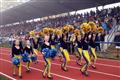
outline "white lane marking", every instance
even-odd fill
[[[52,74],[59,77],[70,80],[77,80],[69,77],[64,76],[53,73],[50,74]],[[29,67],[32,69],[38,71],[43,72],[43,70],[32,67]],[[2,61],[9,62],[7,63],[12,63],[12,62],[5,59],[0,59]],[[25,65],[21,65],[25,67],[27,66]]]
[[[120,66],[116,66],[105,64],[100,63],[96,63],[94,64],[105,66],[116,68],[120,68]],[[70,61],[76,62],[76,60],[72,60]],[[0,54],[7,55],[9,54],[5,54],[1,53]],[[43,55],[37,55],[41,57]],[[58,59],[60,58],[55,58]],[[84,62],[86,61],[81,61]]]
[[[118,75],[107,73],[102,72],[98,71],[88,70],[88,71],[100,74],[102,74],[110,76],[119,77],[120,79],[120,76]],[[79,70],[81,69],[76,67],[70,66],[66,66],[73,69],[75,69]],[[53,63],[52,64],[56,65],[61,66],[61,64]],[[45,61],[39,60],[37,61],[42,62],[43,62]]]
[[[16,79],[4,73],[0,72],[0,74],[10,79],[15,80],[16,80]]]
[[[98,71],[88,70],[88,71],[100,74],[102,74],[110,76],[119,77],[120,79],[120,76],[118,75],[107,73],[102,72]],[[79,69],[81,68],[70,66],[66,66],[73,69],[81,70]],[[62,65],[55,63],[51,63],[55,65],[61,66]],[[42,62],[43,62],[45,61],[39,60],[37,61]]]
[[[103,59],[99,58],[98,59],[98,60],[107,61],[113,61],[120,62],[120,61],[116,60],[106,59],[101,58]],[[4,49],[9,49],[9,50],[4,50],[3,48],[5,47],[1,48],[0,49],[2,49],[3,52],[4,51],[10,51],[10,50],[10,48],[6,48]],[[73,57],[75,56],[71,55],[69,56]]]

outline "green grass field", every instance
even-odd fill
[[[0,80],[10,80],[4,76],[1,76],[0,74]]]

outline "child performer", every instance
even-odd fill
[[[61,49],[64,60],[61,66],[61,67],[64,71],[68,71],[67,66],[68,62],[70,61],[70,57],[67,49],[67,38],[66,34],[63,34],[61,40]]]
[[[84,35],[82,36],[84,36],[82,40],[82,53],[83,57],[86,62],[82,67],[81,70],[82,74],[85,74],[83,75],[88,76],[88,71],[87,71],[89,67],[91,62],[90,57],[88,51],[88,46],[89,44],[88,37],[89,25],[87,23],[83,23],[81,26],[81,28],[84,32]]]
[[[49,35],[45,35],[44,38],[44,42],[41,48],[42,50],[43,57],[45,61],[45,68],[43,74],[44,79],[45,78],[47,73],[47,77],[50,79],[52,79],[53,78],[50,71],[51,71],[51,58],[52,57],[45,55],[49,53],[44,53],[44,51],[43,50],[47,48],[47,49],[51,49],[51,43],[50,45],[49,40],[50,36]],[[49,51],[48,50],[48,52],[49,52]]]
[[[83,52],[82,50],[83,54],[83,57],[86,62],[83,66],[82,65],[81,72],[86,76],[88,76],[88,72],[87,71],[89,67],[90,63],[90,57],[88,51],[88,44],[89,44],[87,40],[87,36],[88,38],[87,34],[85,34],[83,40],[82,39],[82,44],[83,48],[82,46]]]
[[[30,41],[28,40],[27,39],[26,44],[24,49],[24,53],[27,53],[28,55],[29,61],[27,61],[27,72],[31,71],[30,70],[30,65],[31,59],[30,58],[33,53],[33,50],[31,44],[30,46]]]
[[[93,69],[96,69],[95,63],[97,59],[97,56],[95,50],[96,46],[95,42],[96,34],[91,34],[91,37],[89,41],[90,49],[90,53],[91,63],[92,61],[91,65]]]
[[[81,35],[77,35],[76,37],[77,49],[78,53],[78,57],[77,64],[81,66],[83,65],[81,64],[82,58],[82,44]]]
[[[50,33],[50,40],[49,40],[51,44],[51,48],[53,49],[57,46],[55,46],[56,44],[55,40],[56,42],[56,34],[52,33],[51,35]]]
[[[75,39],[74,44],[75,42],[76,53],[76,57],[79,59],[76,60],[77,64],[81,66],[82,64],[81,65],[82,55],[82,38],[81,31],[79,29],[75,29],[74,31]]]
[[[22,49],[21,49],[19,40],[15,40],[15,43],[12,48],[12,57],[18,59],[19,61],[20,62],[16,65],[13,64],[13,75],[16,76],[16,67],[18,67],[18,69],[19,77],[22,78],[22,71],[21,73],[22,69],[21,60]]]
[[[95,23],[94,22],[90,22],[88,23],[91,28],[91,31],[89,35],[89,39],[90,53],[90,58],[92,63],[91,64],[92,68],[95,69],[96,69],[95,63],[97,59],[96,50],[95,52],[96,45],[95,41],[96,43],[96,38],[98,33],[96,33],[97,29],[97,27]]]
[[[39,52],[38,50],[39,46],[38,38],[35,37],[33,40],[33,51],[35,54],[37,58]],[[38,63],[37,59],[35,63]]]

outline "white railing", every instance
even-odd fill
[[[109,34],[105,36],[105,42],[113,42],[115,36],[115,32],[119,30],[120,30],[120,25],[116,25],[111,28],[113,29],[111,29]],[[106,50],[110,45],[111,44],[104,44],[104,49]]]

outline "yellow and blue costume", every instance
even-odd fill
[[[91,62],[89,53],[88,52],[88,44],[89,46],[88,39],[88,35],[86,33],[82,41],[82,46],[83,52],[82,50],[83,57],[86,62],[83,66],[82,65],[81,71],[84,75],[88,76],[88,74],[87,70],[89,67]]]
[[[60,49],[62,53],[64,60],[61,66],[61,68],[65,71],[67,71],[67,67],[66,69],[67,64],[70,60],[69,51],[68,53],[67,47],[68,49],[67,42],[67,38],[66,34],[63,34],[60,41],[61,45]],[[66,39],[65,40],[65,38],[66,38]]]
[[[56,46],[55,40],[56,42],[55,38],[56,40],[56,35],[54,34],[50,34],[50,40],[51,48],[54,49],[56,48],[55,44]]]
[[[38,47],[39,49],[39,45],[38,38],[34,38],[33,41],[33,52],[35,53],[36,57],[37,58],[39,52]],[[36,62],[34,63],[38,63],[37,59]]]
[[[47,72],[47,75],[50,75],[51,67],[51,58],[49,54],[50,54],[49,51],[50,53],[51,45],[46,45],[44,42],[41,48],[44,60],[45,60],[45,68],[43,74],[43,76],[44,78]]]
[[[23,51],[24,51],[24,54],[28,53],[26,54],[28,54],[27,58],[28,56],[27,67],[27,72],[31,71],[30,70],[29,68],[30,66],[31,61],[32,62],[30,54],[32,53],[33,55],[33,50],[31,46],[29,47],[26,46]]]
[[[96,50],[95,51],[96,46],[95,42],[96,38],[96,34],[93,34],[92,32],[91,37],[89,41],[90,51],[90,56],[92,63],[92,67],[95,69],[96,68],[94,64],[95,63],[97,59]]]
[[[18,50],[15,46],[16,45],[13,45],[12,50],[12,57],[15,58],[19,59],[20,60],[18,64],[17,65],[13,64],[13,75],[17,75],[15,74],[16,70],[16,65],[18,68],[19,77],[22,78],[22,69],[21,58],[22,50],[20,46]]]
[[[78,57],[77,63],[78,65],[81,65],[81,60],[82,60],[82,43],[81,40],[78,40],[78,38],[76,38],[76,43],[77,43],[77,52],[78,54],[77,54],[77,57]],[[77,37],[77,36],[76,36]]]
[[[39,52],[38,49],[39,45],[38,38],[35,38],[31,41],[33,41],[33,51],[37,56]]]

